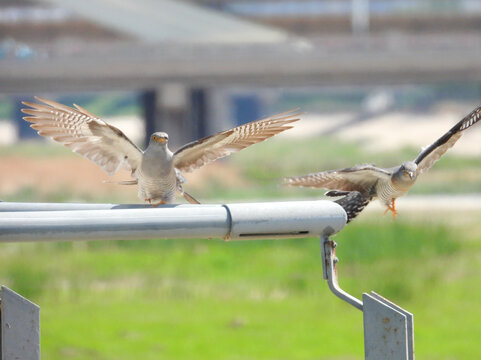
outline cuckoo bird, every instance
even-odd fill
[[[255,121],[191,142],[172,152],[168,147],[168,134],[164,132],[156,132],[152,134],[147,148],[143,151],[138,147],[120,130],[79,106],[74,104],[75,109],[50,100],[35,97],[41,103],[22,102],[30,108],[21,109],[26,115],[23,119],[34,124],[30,126],[37,131],[39,135],[50,138],[94,162],[111,176],[121,168],[131,172],[133,180],[117,182],[123,185],[138,185],[138,195],[141,200],[157,205],[174,202],[177,190],[191,203],[200,203],[183,190],[182,184],[186,181],[181,173],[192,171],[220,158],[227,156],[291,128],[293,123],[299,120],[299,114],[293,110]]]
[[[439,158],[459,140],[465,130],[479,121],[481,114],[481,107],[477,107],[432,144],[423,149],[413,161],[407,161],[398,166],[390,168],[381,168],[372,164],[358,165],[349,168],[319,172],[301,176],[284,178],[285,185],[320,188],[328,189],[327,196],[337,196],[346,195],[350,192],[359,192],[358,201],[362,198],[368,202],[372,199],[377,198],[387,206],[386,212],[391,211],[394,218],[397,214],[395,204],[396,199],[406,194],[414,184],[420,174],[430,169]]]

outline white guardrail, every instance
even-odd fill
[[[46,203],[18,203],[0,202],[0,242],[83,240],[117,240],[179,238],[219,238],[236,240],[259,239],[300,238],[318,236],[329,236],[341,230],[346,223],[347,216],[343,208],[337,204],[326,200],[313,201],[268,202],[256,203],[244,203],[217,205],[166,205],[155,207],[147,205],[80,204]]]

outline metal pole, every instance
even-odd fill
[[[193,237],[198,238],[218,238],[244,240],[253,239],[300,238],[323,235],[330,235],[342,229],[346,222],[346,214],[342,207],[332,201],[305,201],[254,203],[215,205],[169,205],[158,207],[146,207],[94,204],[28,204],[0,203],[0,242],[80,240],[103,240],[181,238]]]
[[[118,204],[96,203],[91,204],[85,203],[39,203],[17,202],[0,202],[0,213],[7,212],[27,212],[50,211],[60,211],[83,210],[108,210],[131,209],[148,209],[152,208],[152,205],[146,204]],[[189,206],[187,203],[184,207]],[[166,206],[172,206],[171,204]],[[195,204],[190,206],[196,206]]]

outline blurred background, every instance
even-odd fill
[[[481,2],[474,0],[199,0],[195,1],[143,0],[132,2],[97,0],[1,0],[0,5],[0,200],[9,201],[139,202],[135,188],[103,183],[109,177],[91,162],[39,136],[21,118],[21,102],[37,95],[69,105],[76,103],[121,129],[140,146],[153,131],[168,131],[173,150],[187,142],[259,118],[297,107],[305,112],[299,125],[284,134],[189,174],[185,189],[203,203],[263,200],[322,198],[323,191],[281,187],[281,177],[368,163],[389,167],[416,156],[421,147],[430,144],[481,102]],[[41,305],[42,355],[49,359],[363,359],[362,313],[335,298],[323,282],[318,239],[232,243],[188,239],[179,241],[160,241],[30,244],[0,244],[0,282]],[[356,297],[372,289],[415,314],[415,351],[421,359],[480,359],[481,302],[481,128],[473,127],[398,203],[399,216],[395,221],[375,202],[337,236],[341,286]],[[128,173],[119,173],[114,179],[128,180]]]

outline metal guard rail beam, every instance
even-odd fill
[[[0,242],[41,241],[86,240],[122,240],[176,238],[219,238],[237,240],[260,239],[299,238],[318,236],[329,236],[341,230],[345,224],[347,217],[343,208],[334,202],[323,200],[317,201],[304,201],[245,203],[217,205],[166,205],[155,208],[147,205],[76,204],[34,203],[16,203],[0,202]]]

